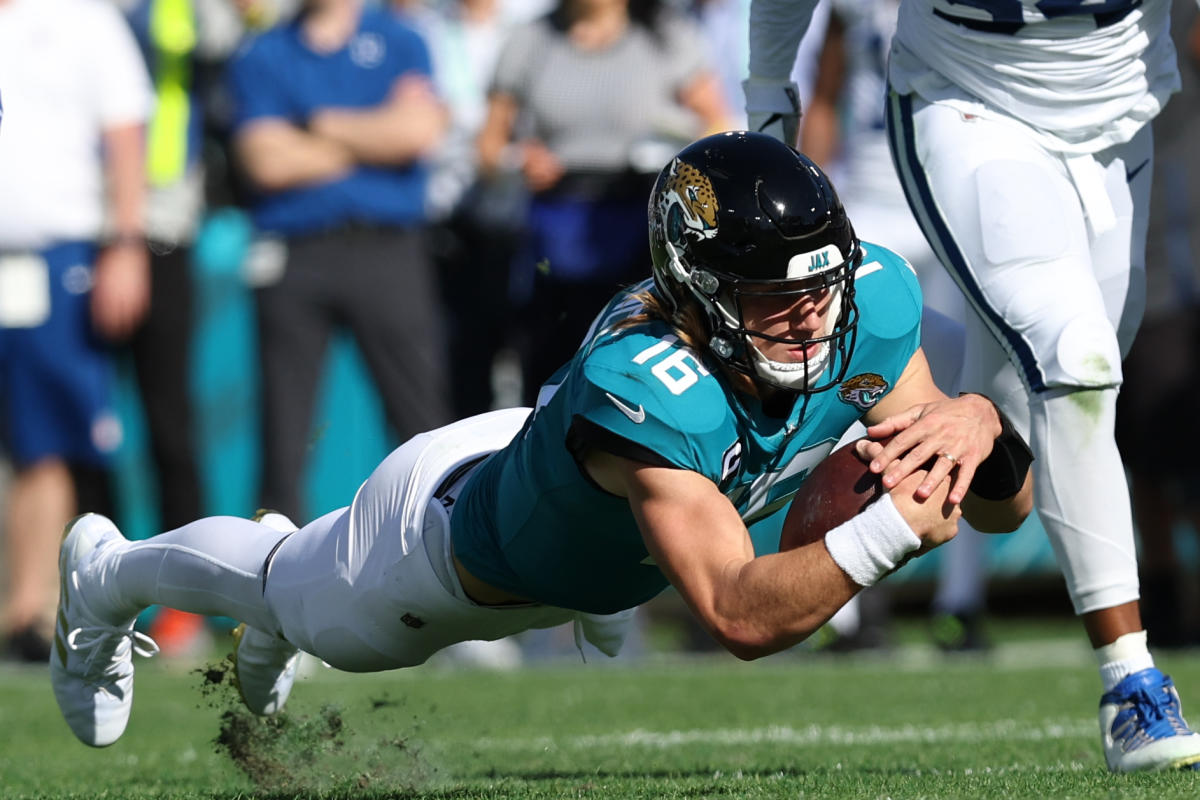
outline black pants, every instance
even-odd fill
[[[574,356],[595,317],[620,288],[636,281],[594,281],[565,282],[546,279],[539,275],[535,280],[533,298],[527,311],[519,353],[521,362],[524,402],[531,406],[535,404],[541,385]]]
[[[261,504],[300,520],[299,486],[309,450],[316,394],[329,340],[335,327],[345,326],[351,331],[380,393],[387,418],[402,440],[449,422],[445,322],[421,230],[381,229],[350,229],[290,239],[286,270],[280,281],[256,293],[262,370],[263,436]]]
[[[180,248],[168,253],[151,257],[151,300],[148,315],[132,338],[131,346],[139,388],[145,412],[151,448],[159,484],[161,529],[169,530],[195,520],[202,515],[195,438],[193,405],[189,385],[193,323],[193,292],[190,249]]]
[[[514,322],[509,297],[511,264],[519,246],[520,233],[512,230],[489,229],[464,217],[456,217],[437,227],[434,256],[450,327],[448,338],[451,363],[450,387],[454,417],[459,419],[492,410],[495,400],[492,389],[492,367],[500,350],[514,344]]]

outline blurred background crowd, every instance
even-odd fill
[[[616,289],[648,276],[645,202],[657,171],[683,144],[711,132],[741,128],[750,0],[14,0],[0,0],[0,383],[1,526],[0,657],[44,663],[57,587],[56,547],[65,522],[85,509],[110,513],[130,538],[141,538],[214,513],[243,516],[269,506],[303,523],[349,502],[359,483],[391,448],[415,433],[491,408],[535,404],[539,385],[569,359],[598,309]],[[1200,389],[1197,273],[1200,115],[1195,4],[1176,3],[1176,37],[1185,86],[1156,123],[1155,195],[1148,256],[1149,300],[1145,324],[1126,367],[1119,435],[1129,471],[1142,550],[1143,610],[1152,645],[1200,644],[1194,532],[1200,524],[1200,475],[1193,459],[1200,420],[1178,412]],[[883,74],[897,3],[892,0],[824,1],[795,66],[806,118],[800,146],[831,173],[859,235],[900,252],[917,268],[929,306],[956,321],[964,305],[910,218],[883,136]],[[1070,613],[1049,548],[1035,521],[1010,538],[970,533],[896,576],[913,584],[935,641],[945,649],[985,649],[984,611],[1019,597],[1022,579],[1052,576],[1063,613]],[[866,593],[818,639],[829,648],[885,647],[893,580]],[[167,655],[193,655],[222,622],[160,611],[143,620]],[[519,645],[506,643],[473,657],[510,665],[523,658]],[[679,608],[682,646],[710,648]],[[538,634],[524,651],[561,647],[552,634]]]

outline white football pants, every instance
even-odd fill
[[[893,93],[888,98],[888,131],[902,184],[927,239],[976,312],[969,315],[964,387],[992,395],[1028,439],[1034,452],[1035,504],[1053,545],[1077,614],[1115,606],[1138,598],[1137,570],[1127,485],[1113,436],[1116,397],[1121,381],[1121,359],[1132,343],[1144,306],[1144,256],[1152,151],[1148,127],[1131,141],[1090,156],[1069,158],[1043,148],[1028,126],[980,105],[951,107]]]
[[[462,484],[462,474],[451,488],[443,484],[461,468],[506,445],[521,427],[530,409],[491,411],[415,437],[388,455],[359,489],[351,505],[327,514],[289,535],[241,518],[211,517],[121,548],[103,563],[101,583],[115,619],[127,619],[151,603],[203,614],[228,616],[277,635],[335,667],[350,671],[373,671],[418,665],[442,648],[465,640],[495,640],[532,628],[544,628],[575,621],[577,644],[582,636],[608,655],[616,655],[632,621],[632,609],[612,615],[591,615],[534,603],[516,606],[479,606],[464,593],[452,563],[449,517],[437,491],[455,493]]]

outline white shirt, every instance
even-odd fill
[[[105,129],[146,122],[155,102],[142,56],[123,18],[108,0],[8,0],[0,3],[0,84],[5,112],[0,135],[0,249],[38,248],[58,240],[94,240],[101,234],[105,208],[105,187],[101,143]]]
[[[537,18],[548,11],[548,5],[540,0],[502,0],[492,16],[484,21],[464,18],[455,4],[437,7],[409,17],[430,47],[434,78],[440,95],[450,109],[451,127],[433,159],[434,167],[428,187],[428,208],[433,218],[441,218],[450,213],[476,179],[477,163],[475,139],[485,120],[487,111],[487,92],[503,43],[516,27]]]
[[[1078,15],[1047,19],[1033,7],[1034,0],[1020,0],[1025,25],[1014,35],[975,31],[934,16],[934,11],[961,13],[961,8],[939,0],[903,0],[889,68],[890,85],[900,93],[915,92],[927,100],[958,103],[954,86],[1038,130],[1046,147],[1067,154],[1090,154],[1127,141],[1162,109],[1170,95],[1180,87],[1175,53],[1168,29],[1170,0],[1148,0],[1111,25],[1099,26],[1091,15]]]
[[[1092,14],[1075,14],[1048,19],[1037,8],[1037,0],[981,0],[970,4],[936,0],[902,0],[889,66],[890,85],[900,93],[915,93],[929,101],[956,104],[975,113],[978,102],[1023,121],[1040,135],[1044,146],[1069,155],[1092,153],[1127,140],[1156,114],[1180,84],[1174,50],[1167,31],[1169,0],[1147,0],[1118,20],[1102,26]],[[751,18],[751,73],[768,79],[788,74],[781,54],[802,35],[805,15],[813,0],[754,0]],[[1012,33],[974,30],[944,17],[990,21],[1001,13],[1011,14],[1020,26]],[[1076,6],[1081,10],[1089,5],[1082,0]]]

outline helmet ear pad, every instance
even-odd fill
[[[829,179],[811,160],[772,137],[743,131],[719,134],[701,139],[680,151],[659,174],[648,207],[650,241],[656,290],[673,312],[697,303],[707,326],[705,333],[707,347],[718,360],[758,381],[798,391],[818,391],[839,383],[850,358],[858,312],[853,301],[853,272],[862,258],[858,241]],[[819,368],[828,380],[818,387],[813,380],[820,376],[803,369],[806,377],[797,382],[795,368],[763,369],[752,339],[762,334],[746,328],[737,296],[753,285],[756,294],[793,294],[801,284],[837,290],[839,302],[821,338],[830,345],[827,362],[834,369]]]

